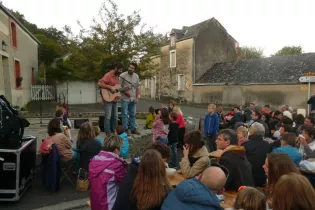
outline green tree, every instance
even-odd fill
[[[263,53],[264,53],[262,48],[258,48],[254,47],[245,46],[240,48],[239,47],[239,51],[240,57],[238,58],[242,60],[251,59],[259,59],[264,57]]]
[[[147,70],[154,68],[156,66],[151,62],[150,55],[158,54],[160,49],[161,43],[165,40],[165,36],[154,33],[152,28],[147,29],[145,24],[142,24],[140,14],[135,11],[130,15],[126,16],[119,13],[117,5],[111,0],[107,0],[101,7],[99,13],[99,21],[94,18],[92,26],[88,30],[81,27],[81,31],[78,37],[72,38],[72,42],[77,43],[70,48],[71,57],[63,63],[65,70],[71,73],[74,77],[81,78],[98,79],[104,75],[109,69],[105,67],[116,62],[121,62],[127,64],[133,61],[139,63],[139,71],[140,77],[145,75],[148,76]],[[67,28],[68,34],[71,34],[71,30]]]
[[[284,56],[291,55],[302,54],[303,52],[302,47],[300,46],[287,46],[283,47],[283,48],[279,50],[273,55],[271,56]]]
[[[63,55],[63,50],[60,44],[54,40],[45,36],[46,35],[40,34],[35,34],[35,36],[41,43],[41,45],[39,47],[39,57],[40,63],[44,63],[47,66],[51,65],[54,61],[57,58]]]

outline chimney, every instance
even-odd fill
[[[182,29],[184,31],[188,30],[189,27],[187,26],[183,26]]]
[[[239,44],[237,41],[235,44],[236,58],[238,60],[242,59],[241,58],[241,47],[240,49]]]

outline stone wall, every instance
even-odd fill
[[[161,48],[161,55],[158,57],[156,56],[152,58],[152,62],[158,65],[156,69],[152,70],[152,74],[156,76],[155,85],[155,96],[151,96],[151,84],[146,87],[143,81],[141,85],[140,90],[141,97],[146,98],[160,98],[165,100],[172,99],[179,99],[187,101],[192,101],[192,87],[193,79],[192,75],[193,49],[193,39],[188,39],[176,43],[176,68],[170,68],[170,50],[168,45]],[[179,73],[185,75],[185,90],[178,90],[178,77]]]
[[[198,35],[195,39],[195,57],[196,55],[195,62],[195,77],[196,81],[199,78],[216,63],[236,60],[236,41],[230,36],[226,30],[217,20],[213,20],[204,28],[200,31]]]
[[[257,105],[262,105],[268,104],[274,107],[278,107],[284,104],[286,104],[295,108],[307,108],[307,85],[302,84],[300,85],[270,85],[230,86],[195,86],[195,92],[194,99],[196,103],[207,104],[211,103],[227,105],[247,105],[251,102],[253,102]],[[315,90],[315,85],[311,85],[311,94],[314,94]]]
[[[237,42],[229,35],[224,27],[218,22],[218,21],[214,20],[209,22],[204,28],[200,29],[198,36],[194,38],[176,42],[176,68],[170,68],[170,49],[169,45],[161,47],[161,55],[158,57],[152,57],[152,62],[158,64],[157,69],[153,70],[153,75],[156,75],[156,82],[155,97],[151,95],[151,85],[146,87],[143,83],[140,89],[141,97],[148,98],[159,98],[162,100],[176,100],[179,102],[194,102],[194,96],[195,91],[192,86],[195,80],[199,78],[216,63],[235,60],[237,56],[236,48]],[[178,91],[178,74],[185,74],[185,90]]]
[[[130,148],[129,156],[132,158],[142,155],[146,148],[151,144],[153,139],[152,130],[144,130],[140,131],[141,135],[134,135],[129,138],[129,142]]]
[[[157,78],[157,92],[160,91],[160,98],[169,98],[167,97],[176,98],[181,98],[191,102],[192,98],[192,73],[193,51],[193,39],[190,39],[182,41],[176,43],[176,68],[169,68],[170,64],[170,59],[169,46],[165,46],[161,48],[161,54],[160,72]],[[178,91],[178,77],[179,73],[185,75],[185,90]]]

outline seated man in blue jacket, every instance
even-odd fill
[[[192,209],[197,210],[219,210],[223,209],[220,205],[220,203],[216,195],[219,192],[223,189],[226,182],[226,176],[222,169],[218,167],[209,167],[204,171],[198,179],[195,178],[186,180],[181,183],[168,195],[163,204],[161,208],[163,210],[173,210],[177,209],[184,210],[190,210]]]
[[[208,104],[208,113],[205,117],[204,124],[204,131],[206,138],[206,142],[207,148],[209,152],[212,152],[217,150],[215,141],[216,141],[217,134],[219,126],[219,118],[217,113],[216,112],[216,107],[214,104],[210,104],[209,106]]]

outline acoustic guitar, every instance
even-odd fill
[[[112,87],[117,91],[114,93],[113,94],[110,90],[102,88],[101,90],[100,88],[100,93],[103,100],[103,101],[108,102],[109,102],[113,101],[116,97],[120,97],[121,95],[120,91],[121,92],[122,92],[130,90],[132,88],[136,88],[140,86],[139,84],[132,84],[127,87],[121,88],[120,84],[118,84]]]

